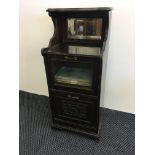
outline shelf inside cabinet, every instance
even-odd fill
[[[92,69],[87,67],[88,68],[84,67],[71,67],[63,66],[56,72],[55,77],[55,81],[58,83],[66,84],[77,85],[83,87],[83,86],[86,87],[91,87],[92,83],[92,77],[93,73]]]
[[[58,54],[65,54],[80,55],[95,56],[100,56],[102,54],[102,50],[101,47],[95,47],[85,46],[69,45],[60,45],[58,46],[54,46],[51,48],[50,48],[48,52],[52,52]]]

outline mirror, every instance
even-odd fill
[[[68,19],[67,20],[67,25],[68,31],[67,29],[68,34],[67,32],[67,37],[70,39],[80,39],[97,40],[101,40],[102,26],[102,19],[100,18],[70,18]]]
[[[68,50],[70,54],[74,54],[89,55],[99,55],[101,51],[102,50],[98,47],[91,47],[77,46],[68,46]]]

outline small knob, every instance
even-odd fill
[[[68,94],[68,98],[71,98],[73,96],[69,95]]]
[[[78,58],[76,57],[74,57],[74,60],[78,60]]]
[[[68,56],[63,57],[66,59],[68,59]]]

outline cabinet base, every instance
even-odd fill
[[[101,125],[101,121],[103,118],[103,109],[102,111],[100,107],[100,113],[99,124],[99,128],[97,133],[88,131],[81,129],[79,129],[75,128],[62,125],[55,123],[52,122],[52,128],[62,130],[62,129],[65,130],[70,131],[75,133],[79,133],[79,134],[88,136],[93,138],[98,139],[100,138],[101,127],[102,123]]]

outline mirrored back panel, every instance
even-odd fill
[[[101,48],[99,47],[91,47],[77,46],[70,46],[72,45],[68,46],[68,51],[70,54],[74,54],[89,55],[100,55],[101,51]]]
[[[102,19],[100,18],[68,18],[67,21],[67,38],[70,39],[78,39],[95,40],[101,40],[102,28]]]

